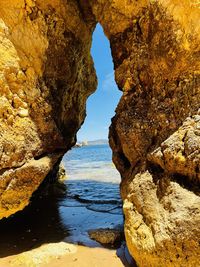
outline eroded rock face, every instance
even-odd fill
[[[110,129],[110,142],[113,152],[113,159],[122,177],[121,192],[124,203],[125,223],[125,234],[129,249],[139,266],[199,266],[200,248],[200,226],[199,165],[200,159],[199,140],[200,76],[200,3],[195,0],[140,0],[111,0],[71,1],[57,0],[52,1],[32,0],[2,0],[0,4],[0,115],[0,166],[1,170],[0,191],[0,218],[6,217],[22,208],[27,204],[32,193],[64,153],[75,141],[75,134],[85,118],[85,102],[89,94],[93,92],[96,86],[96,79],[90,54],[91,38],[96,21],[100,22],[110,41],[115,69],[116,82],[123,93]]]
[[[155,150],[148,155],[148,160],[155,164],[160,166],[163,170],[167,170],[167,172],[174,174],[178,174],[183,176],[185,183],[187,180],[193,184],[199,184],[200,180],[200,115],[196,115],[188,118],[186,120],[180,128],[166,140]]]
[[[87,97],[96,89],[96,78],[90,53],[91,39],[93,29],[95,24],[93,19],[85,21],[76,1],[63,1],[59,0],[51,1],[18,0],[14,1],[8,0],[1,0],[0,5],[0,167],[1,171],[0,188],[0,218],[9,216],[27,205],[32,194],[60,158],[75,142],[75,134],[84,120],[85,114],[85,104]]]
[[[88,233],[91,239],[92,239],[100,243],[104,246],[113,247],[119,247],[124,239],[123,230],[121,229],[112,229],[108,228],[104,229],[101,228],[99,229],[90,230]]]
[[[95,1],[93,9],[98,19],[102,24],[110,41],[115,68],[115,75],[118,86],[123,90],[123,95],[117,108],[110,130],[110,143],[113,150],[113,159],[122,177],[121,192],[124,202],[125,224],[125,234],[130,252],[139,266],[199,266],[200,248],[199,240],[200,236],[200,230],[199,223],[200,217],[199,174],[200,155],[199,144],[199,117],[198,112],[200,105],[200,37],[200,4],[196,1],[159,1]]]

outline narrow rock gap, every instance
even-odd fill
[[[108,129],[111,123],[111,119],[114,115],[114,112],[117,105],[122,94],[118,89],[114,77],[114,69],[109,41],[104,34],[103,30],[100,24],[97,24],[96,28],[93,34],[93,38],[91,52],[93,58],[94,64],[98,79],[98,86],[96,92],[89,97],[87,101],[87,116],[84,123],[82,127],[78,133],[78,140],[84,140],[89,138],[90,140],[97,139],[107,139],[108,135]]]
[[[114,115],[114,111],[121,96],[121,92],[118,89],[114,79],[114,70],[109,42],[104,34],[101,26],[98,23],[93,34],[93,38],[91,51],[98,79],[98,86],[96,92],[87,99],[87,116],[83,125],[77,135],[77,148],[74,148],[64,156],[63,161],[68,177],[66,181],[67,193],[66,201],[62,205],[62,209],[68,209],[72,206],[82,208],[85,214],[84,226],[80,232],[79,218],[77,216],[74,222],[75,226],[75,232],[73,229],[71,238],[76,242],[82,242],[87,245],[95,245],[99,244],[88,238],[88,233],[94,239],[104,235],[102,232],[96,235],[96,231],[103,228],[107,229],[123,231],[123,223],[122,206],[119,189],[120,177],[112,162],[112,153],[108,143],[108,132],[111,119]],[[89,219],[87,218],[88,213]]]
[[[120,197],[119,188],[120,177],[112,162],[111,150],[107,144],[102,149],[103,152],[105,149],[109,156],[97,152],[97,164],[96,169],[93,164],[93,172],[88,173],[96,175],[96,180],[87,181],[82,183],[76,179],[65,183],[67,190],[65,194],[64,187],[60,185],[54,186],[53,181],[47,177],[44,182],[48,180],[48,189],[42,184],[33,196],[28,206],[23,210],[6,219],[2,219],[0,223],[1,232],[1,239],[0,244],[5,249],[0,251],[0,256],[3,257],[15,255],[37,248],[44,244],[61,242],[63,241],[75,244],[83,244],[89,247],[97,247],[101,246],[99,243],[89,238],[88,231],[92,228],[116,228],[121,236],[123,224],[122,205]],[[92,52],[99,82],[97,92],[89,98],[87,106],[87,112],[88,116],[82,130],[86,127],[90,133],[87,139],[90,140],[108,138],[108,131],[110,123],[121,94],[116,85],[114,79],[114,74],[109,42],[106,38],[100,25],[98,24],[94,33]],[[86,196],[89,198],[84,201],[82,193],[91,193],[90,188],[94,193]],[[78,135],[78,139],[85,140],[84,135],[81,131]],[[98,170],[103,178],[98,181]],[[37,160],[46,155],[42,155],[34,158]],[[91,167],[91,162],[88,162],[88,167]],[[92,119],[95,125],[90,124]],[[58,165],[53,168],[57,170]],[[96,60],[100,61],[97,64]],[[90,201],[90,198],[95,201]]]

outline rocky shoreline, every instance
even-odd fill
[[[52,190],[50,190],[51,194],[36,195],[31,204],[22,212],[0,222],[0,233],[1,237],[0,246],[0,267],[16,267],[21,266],[26,267],[67,266],[82,267],[88,267],[93,262],[92,266],[105,267],[109,266],[118,267],[128,267],[132,266],[131,256],[127,256],[126,247],[122,237],[123,222],[122,215],[108,214],[88,210],[83,206],[79,206],[78,202],[71,207],[63,206],[62,201],[66,197],[55,190],[58,194],[52,194]],[[101,237],[104,237],[104,242],[98,238],[100,232]],[[91,230],[95,225],[101,229]],[[107,224],[107,229],[101,230]],[[121,226],[119,229],[119,222]],[[103,261],[99,259],[102,257]]]
[[[200,198],[199,194],[200,148],[199,110],[200,106],[200,2],[195,0],[117,0],[64,1],[60,0],[0,0],[0,219],[7,218],[24,209],[30,202],[32,196],[47,176],[55,178],[55,172],[63,156],[76,142],[76,134],[83,123],[86,115],[86,102],[97,86],[97,79],[91,54],[92,35],[97,23],[101,24],[110,44],[113,59],[116,83],[123,93],[110,127],[109,142],[113,152],[113,161],[121,175],[121,193],[125,218],[124,230],[128,248],[137,265],[143,267],[198,267],[200,255]]]

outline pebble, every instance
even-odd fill
[[[23,118],[26,117],[30,116],[29,115],[29,113],[27,109],[20,108],[18,112],[18,115]]]

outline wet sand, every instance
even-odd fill
[[[102,228],[114,228],[123,223],[123,218],[122,214],[105,212],[99,212],[87,209],[84,205],[75,200],[71,202],[55,197],[40,197],[32,202],[30,206],[23,211],[8,219],[0,221],[0,267],[50,267],[76,267],[120,267],[127,266],[122,251],[120,259],[117,255],[117,250],[112,250],[104,248],[98,243],[90,239],[88,234],[88,230]]]
[[[123,223],[122,206],[119,193],[119,186],[120,178],[116,171],[111,163],[111,153],[104,147],[96,149],[95,147],[81,149],[71,151],[72,155],[65,162],[70,175],[65,183],[65,191],[57,185],[56,187],[48,183],[49,194],[46,195],[46,188],[40,188],[40,192],[32,200],[30,205],[22,211],[6,219],[0,221],[0,267],[89,267],[119,267],[128,266],[126,259],[128,259],[125,246],[124,245],[117,249],[107,249],[97,242],[89,238],[88,231],[91,230],[105,228],[113,229],[122,227]]]

